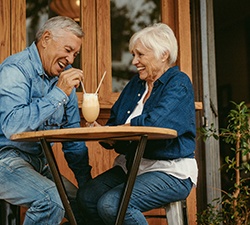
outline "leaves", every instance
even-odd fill
[[[239,104],[232,102],[234,108],[230,110],[227,119],[228,123],[226,128],[221,128],[218,133],[217,130],[212,123],[210,127],[203,127],[199,129],[199,133],[205,142],[210,136],[218,140],[220,139],[226,143],[231,145],[231,149],[234,153],[234,156],[225,156],[225,164],[222,166],[225,167],[227,172],[233,171],[232,179],[234,180],[234,184],[229,193],[222,190],[222,199],[217,201],[216,206],[208,204],[207,209],[202,212],[197,218],[198,224],[221,224],[221,222],[228,225],[243,224],[250,225],[250,189],[249,185],[250,163],[249,161],[243,161],[242,157],[250,154],[250,139],[249,116],[249,110],[243,101]]]

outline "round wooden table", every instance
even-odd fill
[[[124,191],[117,216],[115,225],[122,225],[125,215],[136,177],[141,159],[143,155],[146,146],[147,140],[171,139],[177,137],[177,132],[173,129],[153,127],[137,126],[103,126],[101,127],[87,127],[63,129],[24,132],[12,135],[10,139],[14,141],[31,142],[40,142],[49,165],[56,185],[70,223],[72,225],[76,225],[76,221],[71,208],[58,168],[50,143],[51,142],[80,141],[87,141],[122,140],[138,140],[138,144],[131,167],[128,169],[127,180],[124,187]]]

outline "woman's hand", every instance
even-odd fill
[[[95,121],[91,123],[87,122],[86,122],[85,126],[86,124],[86,127],[98,127],[103,126],[99,124],[99,123]]]

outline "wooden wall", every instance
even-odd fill
[[[110,28],[110,21],[106,15],[109,15],[109,0],[98,1],[96,0],[82,0],[81,14],[82,20],[81,24],[86,35],[83,41],[82,60],[81,66],[91,76],[91,81],[86,86],[88,90],[95,90],[103,72],[105,70],[111,74],[111,60],[110,38],[109,34]],[[0,0],[0,26],[2,30],[0,37],[0,63],[8,56],[24,49],[26,45],[26,0]],[[188,74],[192,80],[191,46],[190,23],[190,0],[162,0],[162,21],[170,25],[175,32],[179,43],[179,55],[178,64],[182,70]],[[90,142],[86,144],[89,148],[90,163],[93,167],[92,173],[93,177],[110,168],[116,155],[113,151],[104,150],[97,142]],[[118,94],[112,93],[110,83],[106,82],[100,91],[103,95],[108,98],[102,99],[102,107],[100,116],[98,120],[101,124],[105,124],[109,114],[109,109],[118,96]],[[60,148],[60,144],[56,144],[54,150],[61,172],[75,184],[75,180],[73,174],[68,168]],[[196,224],[196,205],[195,188],[187,200],[188,208],[189,225]],[[166,225],[165,220],[156,220],[150,219],[150,225]],[[79,107],[81,104],[82,94],[78,92],[79,102]],[[202,108],[201,103],[197,103],[197,108]],[[164,213],[161,209],[154,213]],[[101,21],[105,25],[97,26]],[[81,125],[84,126],[84,120]]]
[[[24,0],[1,0],[0,3],[0,25],[1,29],[0,38],[0,63],[8,56],[24,49],[26,45],[26,15],[25,17],[26,11],[26,1]]]

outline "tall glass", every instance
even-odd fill
[[[82,112],[83,116],[87,122],[92,123],[98,118],[100,110],[100,107],[98,98],[98,94],[92,93],[84,93],[83,96],[82,108]]]

